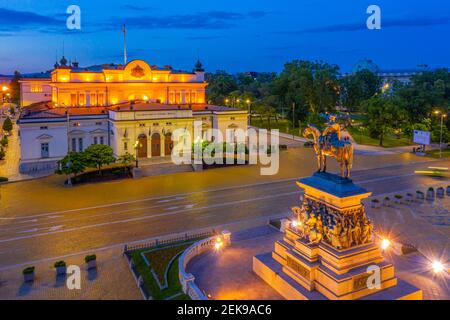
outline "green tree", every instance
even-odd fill
[[[362,102],[366,100],[379,93],[382,83],[381,78],[366,68],[353,74],[343,77],[340,82],[341,86],[341,101],[343,105],[350,111],[359,111]]]
[[[17,105],[20,105],[20,85],[19,80],[20,80],[22,76],[20,72],[16,70],[10,84],[11,96],[11,101]]]
[[[411,79],[411,83],[406,85],[400,85],[396,88],[395,93],[402,100],[409,117],[412,123],[417,123],[422,121],[422,119],[432,117],[432,113],[435,108],[448,112],[450,105],[449,106],[450,96],[450,74],[448,69],[440,69],[430,72],[424,72],[414,75]]]
[[[135,156],[127,152],[126,153],[122,155],[117,158],[117,162],[125,166],[130,167],[132,163],[136,161],[136,160]]]
[[[113,154],[113,149],[107,145],[101,144],[93,144],[86,148],[83,152],[88,167],[96,167],[101,175],[101,167],[104,165],[108,165],[115,162],[115,158]]]
[[[58,162],[59,169],[55,172],[58,174],[73,175],[74,177],[78,174],[84,172],[87,166],[86,158],[83,152],[71,152]]]
[[[279,103],[277,106],[278,112],[280,109],[288,111],[289,117],[292,118],[293,108],[295,111],[295,116],[296,120],[302,120],[306,119],[309,113],[316,114],[323,112],[335,110],[339,97],[339,83],[337,79],[339,70],[339,66],[331,65],[321,61],[313,62],[295,60],[285,64],[284,68],[280,75],[273,80],[272,89],[272,95],[277,96]],[[295,102],[295,109],[291,106]]]
[[[206,74],[206,81],[209,83],[206,92],[209,102],[216,104],[224,104],[227,95],[233,91],[239,89],[236,82],[232,75],[229,74],[224,71],[216,71],[216,73],[210,73]]]
[[[400,106],[399,100],[395,98],[382,95],[381,95],[370,98],[362,103],[362,108],[365,112],[364,123],[367,127],[372,138],[379,138],[379,146],[383,146],[383,140],[386,134],[391,130],[395,128],[399,128],[402,124],[401,121],[404,117],[404,112]]]
[[[8,117],[7,117],[4,122],[3,125],[3,130],[9,133],[11,132],[13,128],[13,124],[10,118]]]

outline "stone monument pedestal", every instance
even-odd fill
[[[375,299],[387,300],[396,299],[422,299],[422,291],[407,283],[396,278],[393,265],[384,261],[381,250],[372,238],[372,225],[365,215],[364,207],[361,200],[372,194],[349,180],[327,173],[317,173],[310,177],[302,179],[297,183],[304,191],[301,201],[302,207],[293,208],[295,222],[286,227],[283,240],[277,241],[273,252],[255,256],[253,260],[253,271],[287,299],[330,299],[334,300]]]

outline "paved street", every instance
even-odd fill
[[[29,263],[33,261],[96,249],[150,237],[239,221],[286,213],[297,203],[298,190],[294,182],[296,178],[310,173],[313,168],[296,166],[278,176],[268,178],[259,176],[255,166],[219,169],[197,173],[184,173],[174,175],[75,187],[70,190],[61,186],[59,177],[9,184],[1,186],[0,247],[0,270],[14,265]],[[353,177],[356,182],[378,194],[411,188],[415,186],[436,183],[432,178],[414,175],[413,170],[429,165],[419,162],[418,164],[390,166],[382,169],[355,171]],[[302,163],[297,159],[306,155],[297,151],[282,156],[288,166],[290,160],[296,159],[295,163]],[[441,166],[448,165],[447,160],[432,164]]]

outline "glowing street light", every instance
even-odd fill
[[[433,262],[432,265],[433,272],[436,274],[440,273],[444,271],[444,266],[441,262],[436,260],[436,261]]]
[[[221,237],[217,237],[214,245],[215,250],[218,251],[223,247],[223,243]]]
[[[2,91],[4,92],[9,90],[9,87],[5,85],[3,86],[2,87]]]
[[[440,131],[440,158],[442,158],[442,144],[443,126],[443,119],[448,115],[438,110],[434,110],[433,113],[437,115],[441,114],[439,115],[441,116]]]
[[[381,248],[384,252],[386,250],[390,247],[391,243],[390,240],[389,240],[385,238],[383,240],[382,238],[381,244]]]

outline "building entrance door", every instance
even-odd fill
[[[164,147],[165,152],[165,156],[170,156],[172,152],[173,146],[172,135],[171,133],[167,133],[165,136],[165,149]]]
[[[142,134],[138,137],[138,158],[146,158],[147,156],[147,139],[146,135]]]
[[[151,151],[152,157],[157,157],[161,156],[161,141],[160,134],[158,133],[154,133],[151,137]]]

